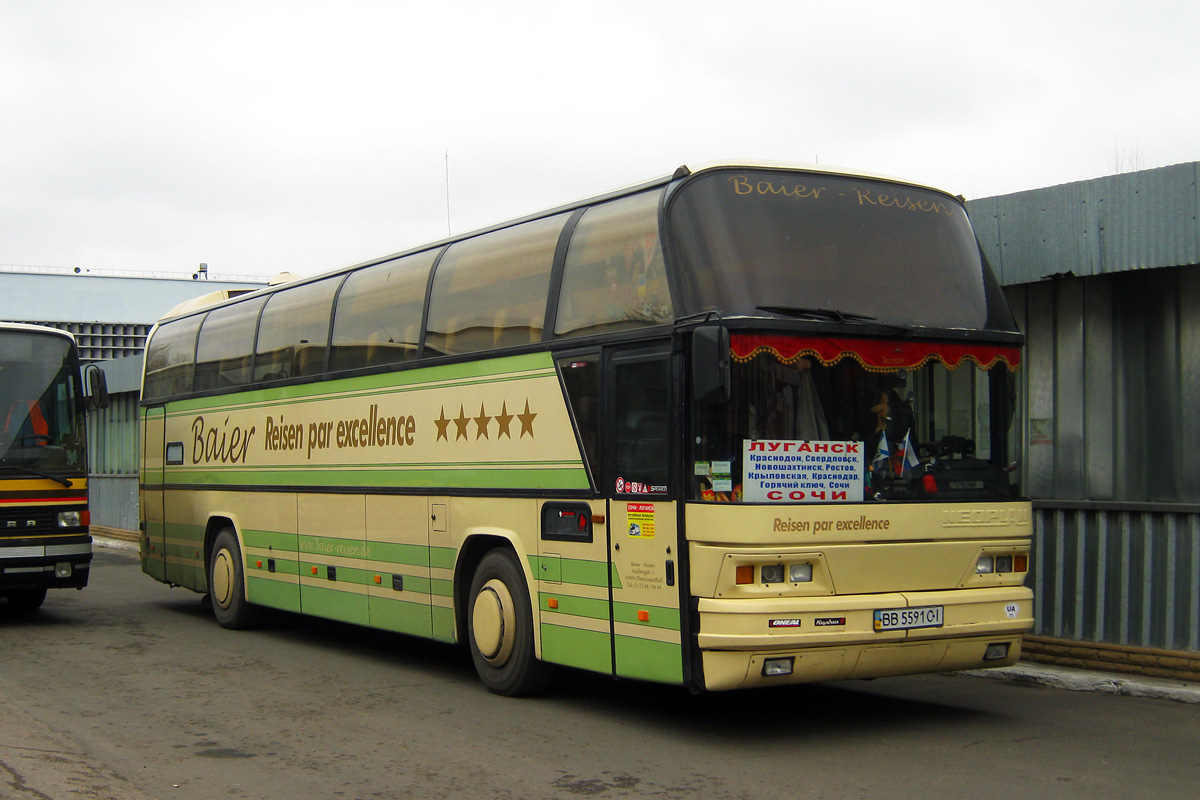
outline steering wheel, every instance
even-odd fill
[[[15,440],[17,444],[24,445],[28,444],[43,445],[48,446],[54,443],[53,437],[45,434],[26,434],[18,436]]]

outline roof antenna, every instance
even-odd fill
[[[450,193],[449,170],[449,163],[448,149],[445,150],[445,170],[446,192],[447,237],[452,235],[451,227],[450,206]]]

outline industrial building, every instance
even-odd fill
[[[77,338],[83,363],[100,363],[105,372],[112,402],[108,408],[94,413],[89,420],[90,498],[94,531],[128,538],[136,536],[138,525],[138,445],[137,406],[140,389],[142,357],[147,336],[154,323],[177,304],[217,290],[251,291],[266,285],[265,278],[246,276],[209,277],[206,269],[184,276],[121,270],[0,265],[0,321],[40,324],[69,331]]]

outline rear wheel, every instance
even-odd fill
[[[209,564],[208,585],[212,608],[218,623],[223,627],[231,629],[244,629],[252,627],[259,621],[261,609],[247,602],[245,595],[244,564],[234,529],[226,527],[219,532],[214,542]]]
[[[47,588],[27,589],[9,591],[6,596],[10,609],[19,612],[28,612],[33,611],[41,607],[47,595]]]
[[[467,617],[470,649],[478,675],[488,689],[498,694],[509,696],[536,694],[547,689],[553,674],[553,667],[535,658],[534,633],[529,591],[515,555],[509,549],[499,548],[487,553],[480,562],[472,580]]]

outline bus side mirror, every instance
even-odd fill
[[[105,372],[98,366],[93,364],[86,367],[87,381],[90,389],[89,402],[89,408],[93,410],[106,409],[110,403]]]
[[[724,326],[711,325],[696,328],[693,333],[692,344],[692,368],[693,394],[698,403],[711,404],[725,402],[730,398],[730,333]]]

